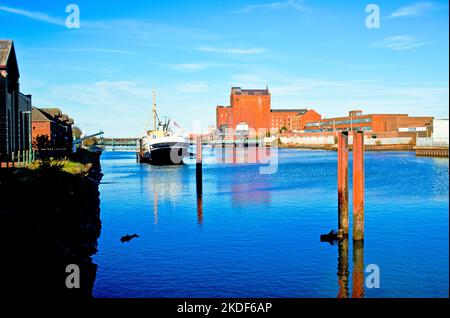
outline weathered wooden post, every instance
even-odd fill
[[[338,135],[338,238],[341,239],[349,233],[348,201],[348,132],[340,132]]]
[[[26,164],[29,164],[30,163],[29,150],[26,150],[25,155]]]
[[[353,133],[353,240],[364,240],[364,131],[358,131],[355,133]]]
[[[202,140],[201,135],[197,137],[196,148],[196,181],[197,197],[201,197],[202,195]]]

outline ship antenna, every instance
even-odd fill
[[[153,108],[152,112],[153,118],[153,130],[157,131],[156,116],[156,93],[157,92],[153,91]]]

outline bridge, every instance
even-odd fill
[[[97,140],[96,146],[100,147],[105,151],[114,151],[139,152],[140,138],[104,138],[102,137]],[[214,147],[222,147],[244,145],[253,145],[262,146],[263,142],[263,139],[239,139],[233,140],[231,139],[219,140],[203,140],[202,143],[204,145],[210,145]],[[190,140],[191,144],[195,143],[195,140]]]
[[[139,144],[140,139],[138,138],[100,138],[97,142],[97,146],[101,148],[105,151],[131,151],[135,152],[138,151],[140,142]]]

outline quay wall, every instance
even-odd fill
[[[97,250],[97,242],[101,227],[99,193],[98,186],[101,178],[99,154],[79,151],[72,160],[83,164],[89,168],[88,173],[78,174],[69,173],[61,170],[56,166],[33,169],[22,168],[12,169],[3,169],[0,175],[0,190],[2,197],[0,208],[0,231],[5,239],[0,240],[0,246],[4,256],[0,265],[0,278],[4,290],[11,294],[26,297],[52,299],[56,298],[83,299],[91,297],[96,274],[96,267],[91,257]],[[65,285],[66,267],[70,264],[77,264],[80,270],[80,289],[67,289]]]

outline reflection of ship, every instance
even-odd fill
[[[141,141],[141,154],[140,152],[141,161],[156,165],[164,165],[183,164],[183,158],[188,155],[189,143],[188,139],[170,129],[170,119],[165,118],[163,123],[160,121],[156,111],[155,93],[153,93],[153,129],[148,131]]]

